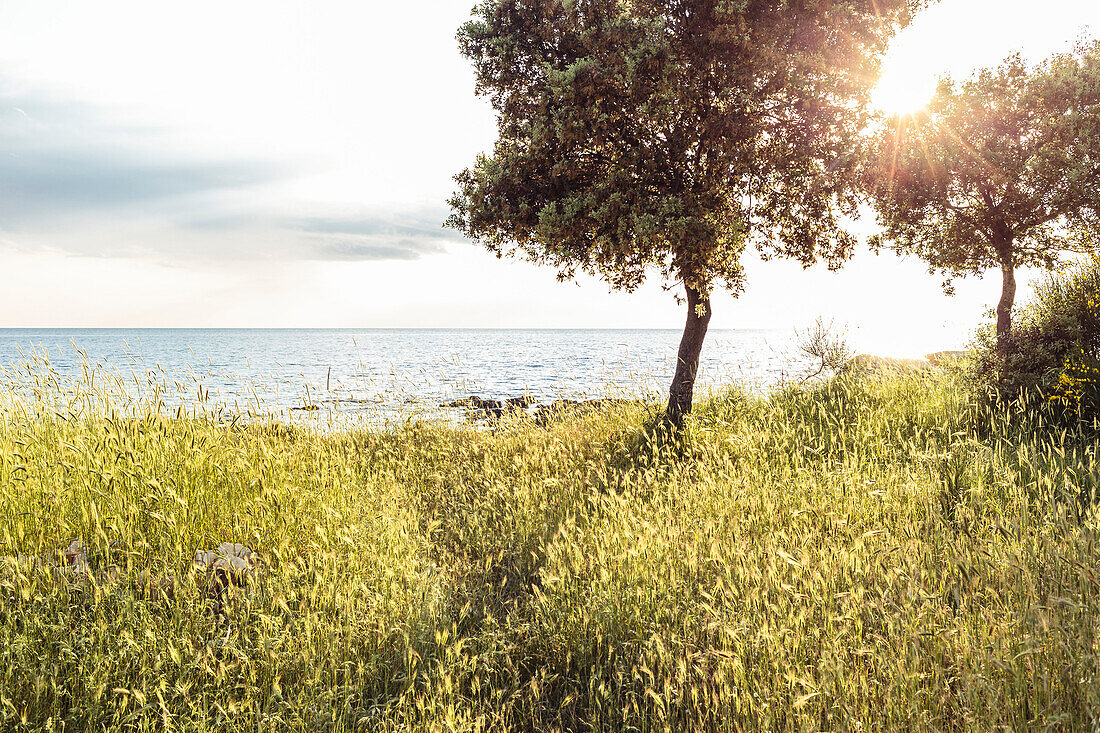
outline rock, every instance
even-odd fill
[[[441,406],[455,408],[471,408],[480,407],[481,399],[479,396],[474,395],[454,400],[450,402],[441,403]]]
[[[61,553],[62,565],[55,570],[63,577],[87,577],[90,571],[86,548],[79,539],[74,539],[68,547]]]
[[[241,596],[247,587],[253,584],[261,562],[260,556],[245,545],[238,543],[221,543],[216,550],[195,552],[195,567],[205,569],[209,576],[207,583],[207,600],[215,616],[225,621],[227,606],[232,600]]]
[[[63,550],[35,555],[17,555],[0,558],[0,564],[8,568],[18,571],[24,571],[40,569],[47,571],[59,579],[69,580],[74,579],[86,579],[90,577],[91,567],[85,546],[79,539],[75,539]]]
[[[547,425],[551,420],[577,414],[594,412],[611,407],[619,407],[632,404],[645,404],[641,401],[622,398],[595,398],[587,400],[559,399],[547,405],[539,405],[535,413],[536,422],[541,426]]]
[[[230,555],[215,560],[210,568],[216,573],[221,572],[238,585],[243,585],[252,573],[252,566],[250,562],[242,557],[234,555]]]
[[[540,404],[532,397],[526,394],[502,400],[487,399],[474,395],[440,405],[440,406],[466,409],[466,418],[473,423],[500,418],[507,414],[532,415],[539,424],[544,424],[552,417],[579,411],[592,411],[611,406],[619,406],[634,403],[638,401],[620,398],[599,398],[586,400],[558,399],[548,404]]]
[[[472,395],[448,403],[444,403],[440,406],[455,408],[471,408],[481,410],[494,410],[503,408],[503,404],[500,400],[484,399],[476,395]]]
[[[63,550],[35,555],[17,555],[0,559],[1,564],[23,571],[38,569],[47,571],[56,578],[62,580],[89,580],[98,581],[103,577],[108,577],[102,572],[93,574],[93,562],[88,549],[80,539],[75,539]],[[114,554],[123,550],[120,542],[112,540],[108,543],[106,558],[108,559]],[[113,567],[117,575],[117,567],[111,565],[107,570],[108,574]]]
[[[13,568],[18,571],[36,570],[45,573],[58,583],[86,583],[103,590],[117,589],[124,580],[133,589],[150,600],[166,595],[170,598],[175,598],[176,579],[169,575],[153,576],[147,569],[136,576],[129,574],[115,561],[123,560],[128,551],[124,543],[118,540],[109,540],[103,549],[89,548],[79,539],[74,539],[65,549],[38,555],[22,555],[0,558],[0,570]]]
[[[504,413],[504,409],[500,407],[492,408],[469,410],[466,415],[467,419],[472,422],[477,422],[501,417]]]
[[[474,395],[442,404],[443,407],[465,409],[467,419],[473,422],[502,417],[504,413],[520,409],[534,402],[527,397],[513,398],[506,401],[484,398]]]
[[[260,556],[242,543],[221,543],[216,550],[196,552],[194,563],[210,572],[210,586],[228,587],[233,586],[241,587],[248,584],[254,578],[260,562]]]

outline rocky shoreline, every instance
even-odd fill
[[[439,407],[464,410],[467,419],[472,422],[480,422],[498,420],[508,416],[531,418],[538,424],[543,425],[555,418],[587,411],[594,411],[611,406],[618,406],[638,403],[638,401],[621,398],[598,398],[582,400],[564,399],[557,399],[547,403],[541,403],[528,395],[500,399],[484,398],[475,394],[455,400],[441,403]]]

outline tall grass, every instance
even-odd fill
[[[1100,486],[1094,426],[1054,430],[1014,407],[984,407],[950,374],[865,380],[843,377],[762,397],[731,391],[701,404],[688,430],[674,439],[663,431],[654,406],[624,404],[540,426],[518,418],[489,431],[420,423],[377,432],[319,431],[275,423],[227,423],[202,412],[167,412],[152,402],[114,400],[112,386],[84,378],[69,384],[33,368],[10,383],[0,407],[0,555],[56,553],[78,537],[88,546],[93,574],[72,578],[10,558],[0,568],[0,730],[813,730],[1095,728],[1100,704],[1100,551],[1093,500]],[[225,540],[246,543],[265,558],[256,581],[216,608],[192,556]]]

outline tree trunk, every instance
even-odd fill
[[[697,373],[701,349],[712,313],[709,297],[686,285],[687,305],[687,318],[678,353],[676,369],[670,390],[670,396],[666,412],[668,421],[678,427],[683,425],[684,415],[691,412],[694,385]]]
[[[1016,290],[1016,284],[1013,265],[1011,259],[1002,260],[1002,271],[1003,281],[1001,297],[996,309],[997,321],[996,331],[998,349],[1003,351],[1007,346],[1007,340],[1011,332],[1011,319]]]

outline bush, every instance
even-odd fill
[[[804,331],[796,331],[796,345],[801,355],[817,368],[801,379],[800,384],[824,374],[835,374],[840,372],[853,356],[852,352],[844,336],[833,321],[825,321],[819,316],[813,325]]]
[[[984,383],[993,385],[1003,398],[1017,399],[1026,394],[1038,396],[1043,404],[1071,419],[1088,421],[1100,417],[1100,258],[1094,258],[1062,272],[1050,275],[1037,289],[1034,300],[1019,311],[1012,333],[999,350],[991,329],[980,334],[977,352],[977,370]]]

